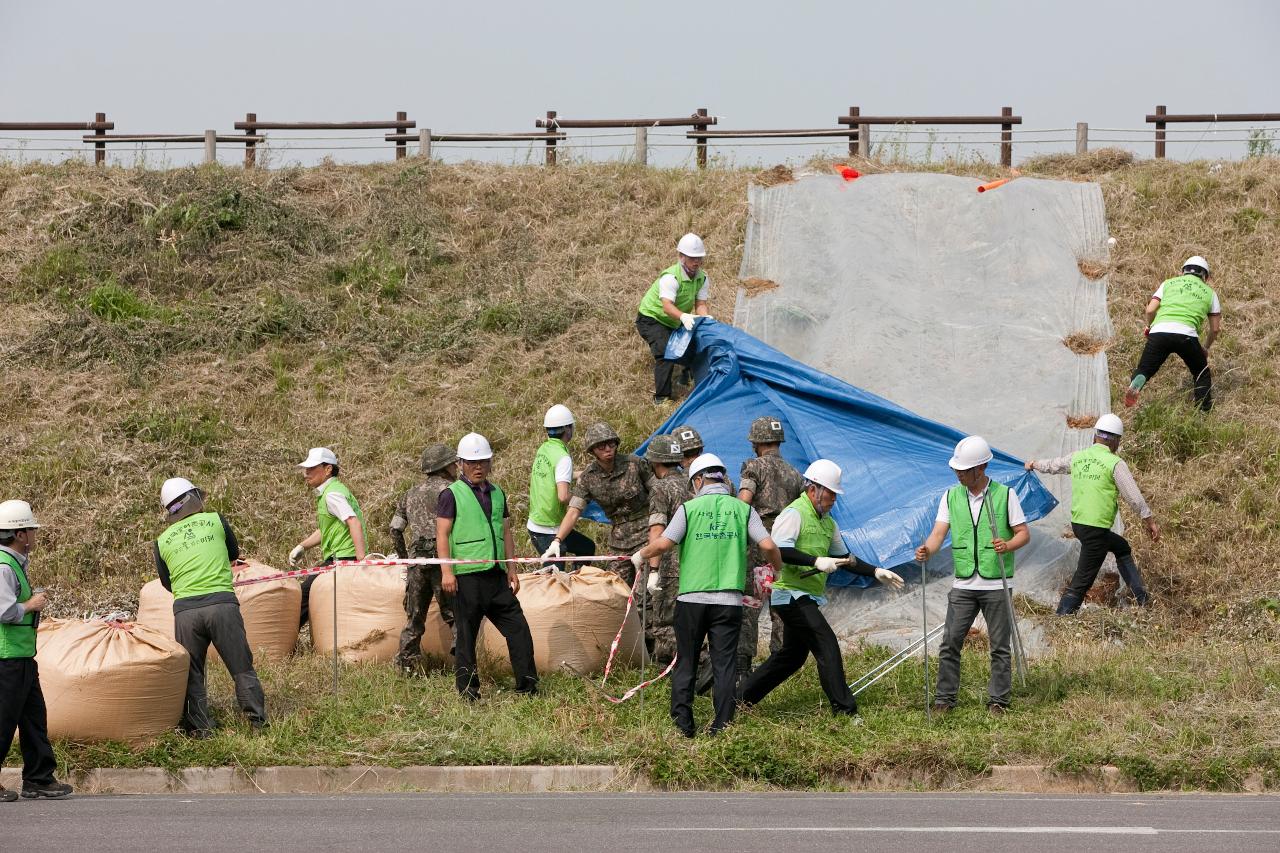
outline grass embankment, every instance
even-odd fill
[[[385,529],[398,491],[415,480],[419,448],[475,429],[489,436],[498,452],[494,477],[512,491],[520,527],[524,484],[546,404],[563,400],[585,421],[608,419],[630,446],[664,417],[650,406],[649,358],[631,326],[638,295],[668,261],[672,241],[687,229],[703,233],[712,248],[713,314],[730,317],[744,228],[749,170],[690,172],[610,165],[559,168],[404,164],[254,172],[216,168],[155,172],[63,166],[0,167],[0,279],[6,302],[0,390],[6,402],[0,437],[5,494],[30,498],[45,525],[34,570],[64,616],[131,606],[151,571],[147,545],[160,529],[155,496],[164,477],[190,475],[233,521],[248,553],[276,565],[312,525],[312,503],[293,466],[311,444],[334,446],[367,515],[374,549],[388,547]],[[1114,390],[1122,387],[1141,347],[1141,310],[1151,290],[1190,253],[1208,256],[1226,312],[1225,331],[1214,351],[1218,406],[1209,418],[1187,410],[1182,366],[1173,360],[1145,394],[1123,448],[1166,530],[1163,543],[1133,542],[1159,605],[1137,616],[1102,609],[1050,626],[1058,653],[1035,667],[1018,715],[997,723],[966,715],[926,727],[914,711],[915,679],[870,701],[864,727],[845,727],[815,712],[820,695],[810,674],[769,704],[786,715],[755,714],[732,736],[706,745],[674,746],[659,710],[666,688],[656,688],[638,727],[634,708],[604,708],[574,683],[550,678],[546,699],[470,711],[457,705],[444,680],[405,684],[380,671],[347,671],[347,710],[335,712],[315,686],[327,683],[310,659],[268,675],[278,726],[255,742],[224,736],[207,745],[168,741],[141,752],[72,748],[74,763],[293,763],[365,760],[345,749],[397,761],[634,760],[655,777],[686,785],[741,780],[803,785],[889,763],[963,770],[1016,760],[1115,761],[1151,784],[1233,787],[1247,766],[1277,775],[1279,590],[1274,552],[1280,533],[1280,392],[1274,380],[1280,345],[1280,309],[1267,289],[1280,273],[1280,163],[1135,163],[1100,152],[1085,158],[1047,158],[1024,165],[1023,174],[1099,181],[1116,238],[1109,279],[1116,334],[1109,351]],[[931,168],[995,178],[998,167],[945,164]],[[968,664],[970,699],[982,695],[976,660]],[[898,167],[858,162],[863,171]]]

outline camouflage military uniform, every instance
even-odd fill
[[[650,635],[654,642],[654,657],[660,663],[668,663],[675,656],[675,639],[673,627],[674,612],[679,582],[679,559],[678,548],[673,548],[662,556],[658,569],[659,585],[653,601]],[[650,491],[648,524],[666,526],[679,507],[693,496],[686,477],[681,469],[676,468],[665,477],[655,480]]]
[[[617,454],[612,472],[606,473],[594,459],[583,470],[573,488],[569,506],[582,511],[593,500],[599,505],[612,522],[606,545],[611,553],[630,555],[648,543],[649,490],[656,479],[649,464],[631,454]],[[629,559],[611,561],[605,568],[618,574],[630,585],[635,580],[635,570]]]
[[[436,518],[435,511],[440,493],[453,481],[438,471],[429,475],[426,481],[411,488],[401,497],[391,523],[391,535],[399,557],[436,558]],[[404,600],[407,622],[401,634],[399,649],[395,659],[396,665],[406,670],[416,670],[421,660],[421,642],[431,601],[434,596],[439,604],[442,617],[452,627],[454,623],[451,597],[443,593],[441,566],[410,566],[406,568],[406,591]],[[414,537],[407,547],[405,529],[410,529]]]
[[[740,476],[741,483],[740,488],[753,492],[752,505],[760,516],[766,528],[771,531],[778,514],[803,492],[804,477],[780,455],[768,454],[749,459],[743,463]],[[782,643],[782,627],[780,619],[771,619],[770,654],[780,648]],[[751,544],[748,558],[750,567],[766,564],[765,557],[757,545]],[[758,621],[761,611],[752,609],[754,626],[753,638],[758,636]],[[747,623],[744,618],[744,632]],[[767,599],[764,606],[769,607]]]

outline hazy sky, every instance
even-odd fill
[[[211,126],[226,131],[247,111],[275,120],[390,119],[398,108],[437,132],[532,131],[534,118],[554,108],[565,118],[676,116],[707,106],[725,128],[834,127],[835,118],[853,104],[875,114],[994,113],[1011,104],[1029,129],[1068,128],[1083,120],[1095,128],[1139,128],[1158,102],[1177,112],[1280,111],[1274,47],[1280,37],[1280,4],[1263,0],[1016,2],[725,2],[397,2],[121,0],[0,0],[0,120],[87,120],[103,109],[123,132],[195,132]],[[1215,144],[1209,126],[1194,126],[1198,132],[1171,155],[1239,157],[1245,143]],[[734,150],[737,161],[801,158],[815,149],[774,147]],[[343,159],[385,160],[386,150],[343,151]],[[1216,138],[1242,138],[1248,131],[1223,125]],[[664,163],[688,157],[688,148],[661,151]],[[321,154],[297,150],[281,157],[308,162]],[[1150,142],[1128,146],[1149,157]],[[631,138],[598,139],[600,143],[630,144]],[[438,149],[452,160],[465,152]],[[230,162],[239,148],[220,152]]]

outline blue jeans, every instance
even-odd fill
[[[595,543],[589,538],[575,530],[570,532],[566,539],[561,542],[561,553],[579,556],[594,556],[596,552]],[[545,534],[532,531],[528,531],[532,543],[539,556],[550,546],[556,534]],[[553,566],[562,571],[576,571],[579,564],[574,563],[562,564],[553,562],[544,564],[545,568]]]

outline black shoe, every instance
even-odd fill
[[[989,714],[996,717],[1003,716],[1008,712],[1007,706],[994,702],[988,704],[987,709]]]
[[[22,787],[21,796],[26,799],[46,798],[51,799],[61,799],[70,795],[73,789],[70,785],[54,781],[43,785],[32,784],[24,782]]]
[[[214,737],[217,732],[213,729],[186,729],[182,731],[184,735],[194,740],[205,740]]]
[[[12,802],[18,800],[20,795],[15,791],[11,791],[0,786],[0,802]]]
[[[951,712],[954,708],[954,704],[946,702],[935,702],[932,706],[932,713],[939,716],[943,716]]]

